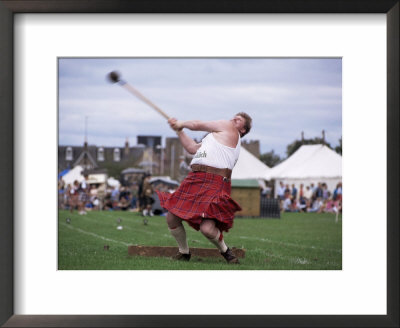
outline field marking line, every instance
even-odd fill
[[[135,228],[125,225],[124,226],[122,222],[121,224],[125,230],[126,229],[137,232],[141,232],[146,233],[151,235],[158,234],[152,231],[149,231],[145,229],[137,228],[135,226]],[[100,222],[95,219],[84,216],[81,217],[84,219],[93,222],[98,223]],[[161,234],[158,236],[167,237],[168,239],[172,238],[173,240],[173,236],[169,234]],[[195,242],[196,243],[201,243],[201,241],[193,239],[190,239],[190,240]],[[148,221],[151,223],[157,223],[159,222],[153,221]],[[105,222],[108,224],[111,226],[111,223],[109,222]],[[135,222],[128,222],[131,223],[137,223]],[[131,220],[134,218],[130,218]],[[189,242],[189,238],[188,236],[188,240]]]
[[[273,254],[266,251],[264,249],[256,248],[254,251],[262,253],[266,256],[275,258],[286,261],[290,263],[303,265],[312,264],[313,264],[313,261],[309,259],[305,258],[287,256],[279,254]],[[338,266],[339,264],[340,263],[330,261],[323,263],[319,263],[323,265]],[[331,269],[326,269],[329,270]]]
[[[131,242],[131,244],[105,237],[91,232],[86,231],[82,229],[71,226],[64,223],[59,223],[62,225],[72,230],[75,230],[81,233],[92,236],[93,237],[98,238],[103,240],[112,242],[124,245],[125,246],[129,246],[133,244]]]
[[[138,229],[130,227],[130,226],[120,224],[122,225],[125,230],[126,227],[126,229],[135,231],[140,232],[146,233],[152,235],[155,233],[153,231],[149,231],[142,229],[138,228]],[[93,219],[88,217],[82,216],[82,220],[83,219],[93,222],[98,223],[100,222],[95,219]],[[109,222],[106,223],[109,224],[111,227],[111,223]]]
[[[289,263],[298,264],[302,265],[311,264],[311,262],[305,258],[293,257],[286,256],[282,255],[277,255],[265,252],[265,256],[270,257],[276,258],[282,260],[283,260]]]
[[[342,253],[342,250],[333,249],[329,249],[320,247],[313,246],[309,246],[297,244],[284,242],[271,240],[271,239],[255,237],[243,236],[239,236],[240,239],[244,239],[255,240],[263,242],[273,243],[280,244],[285,246],[296,247],[313,249],[317,249],[327,251],[331,251],[335,252]]]
[[[125,245],[133,245],[132,243],[130,244],[124,243],[126,242],[118,241],[99,235],[92,232],[89,232],[80,228],[74,227],[70,225],[65,224],[67,223],[60,222],[60,224],[68,228],[73,230],[77,230],[79,232],[86,234],[106,240],[111,241]],[[173,238],[172,235],[164,234],[163,233],[162,237],[166,237],[169,239]],[[150,234],[154,234],[154,232],[144,231]],[[135,231],[135,229],[128,227],[127,228],[134,231]]]
[[[148,218],[150,223],[151,221],[153,224],[160,225],[165,224],[158,218],[162,216],[155,216],[151,217],[147,216],[146,218]],[[136,218],[143,219],[146,217],[142,216],[137,216],[131,215],[133,216],[124,216],[124,220],[127,220],[133,223],[137,223],[137,222]],[[102,215],[101,216],[107,219],[115,219],[112,214],[116,212],[108,211],[107,212],[107,213],[102,213]],[[156,218],[153,220],[151,220],[151,218]],[[106,211],[101,211],[104,212]]]

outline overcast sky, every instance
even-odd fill
[[[100,146],[123,146],[127,137],[131,146],[136,145],[136,135],[160,135],[164,137],[171,137],[175,135],[162,116],[118,85],[107,83],[106,74],[114,70],[119,71],[124,79],[171,116],[183,120],[199,119],[205,120],[231,119],[237,112],[246,111],[253,119],[253,130],[243,139],[252,140],[259,140],[262,153],[273,150],[282,157],[286,157],[285,151],[288,144],[301,137],[302,130],[306,138],[322,137],[322,130],[326,130],[326,139],[333,146],[338,145],[342,132],[342,68],[341,59],[207,59],[156,59],[80,59],[67,58],[59,60],[59,145],[83,145],[85,128],[85,117],[88,117],[87,131],[89,144]],[[188,132],[192,137],[199,138],[203,136],[203,132]]]

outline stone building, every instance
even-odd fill
[[[191,155],[187,153],[187,152],[183,147],[179,140],[176,136],[175,138],[166,138],[165,157],[165,174],[176,180],[182,180],[178,177],[183,174],[180,173],[180,167],[182,158],[187,164],[190,163]]]
[[[95,145],[90,145],[86,142],[81,146],[60,145],[58,148],[58,174],[66,169],[71,169],[78,165],[82,166],[85,170],[93,172],[100,171],[107,171],[108,174],[115,177],[119,176],[122,171],[129,168],[134,168],[141,169],[154,175],[167,175],[174,179],[178,177],[178,171],[181,155],[186,153],[177,138],[167,138],[167,148],[161,146],[162,136],[137,136],[137,146],[130,147],[127,140],[124,147],[106,147]]]
[[[260,144],[259,140],[243,140],[241,144],[242,148],[243,147],[256,157],[259,158],[260,156]]]
[[[137,136],[137,146],[130,147],[128,141],[126,141],[124,147],[106,147],[94,145],[89,145],[85,141],[83,146],[73,146],[63,145],[58,147],[58,171],[59,173],[66,169],[70,169],[80,164],[85,170],[92,171],[107,171],[108,175],[118,177],[123,170],[130,168],[141,169],[150,173],[155,176],[170,176],[172,179],[180,181],[186,176],[190,162],[193,156],[188,153],[182,146],[178,137],[167,137],[165,140],[165,148],[162,147],[162,136]],[[258,140],[251,140],[249,141],[242,141],[242,146],[258,158],[260,154],[260,145]]]
[[[66,169],[70,169],[80,164],[85,170],[94,170],[103,168],[107,168],[113,165],[116,166],[125,167],[124,168],[138,165],[145,151],[145,147],[130,147],[128,142],[125,143],[125,147],[106,147],[91,145],[90,146],[86,141],[83,146],[68,146],[62,145],[58,147],[58,171],[60,172]]]

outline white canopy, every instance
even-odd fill
[[[103,173],[97,173],[95,174],[89,174],[87,183],[92,184],[101,184],[106,183],[107,178],[107,174]]]
[[[62,177],[62,178],[67,186],[69,184],[71,185],[71,187],[76,179],[79,183],[83,181],[84,180],[84,176],[82,175],[83,167],[79,165],[77,165]]]
[[[161,181],[167,184],[171,184],[174,185],[179,186],[179,182],[170,178],[170,176],[152,176],[154,177],[150,178],[149,182],[152,183],[156,181]]]
[[[263,179],[268,173],[271,169],[256,157],[248,151],[243,147],[241,147],[240,154],[237,162],[232,172],[232,179]]]
[[[293,154],[286,160],[269,170],[267,174],[263,177],[267,180],[275,179],[277,183],[281,181],[285,184],[294,184],[298,187],[301,182],[306,186],[312,182],[315,184],[319,182],[325,182],[328,186],[328,190],[333,190],[338,182],[340,182],[342,178],[342,157],[337,153],[324,145],[319,144],[317,145],[303,145]]]
[[[117,187],[117,189],[120,185],[120,182],[113,177],[109,177],[107,180],[107,182],[108,186],[113,187]]]

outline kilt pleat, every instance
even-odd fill
[[[241,206],[230,197],[231,185],[230,181],[224,181],[222,176],[210,173],[202,172],[190,172],[185,179],[174,193],[170,193],[157,191],[160,201],[160,205],[165,209],[187,222],[194,229],[199,230],[201,222],[204,218],[216,220],[216,225],[220,231],[227,231],[232,227],[235,212],[241,210]]]

